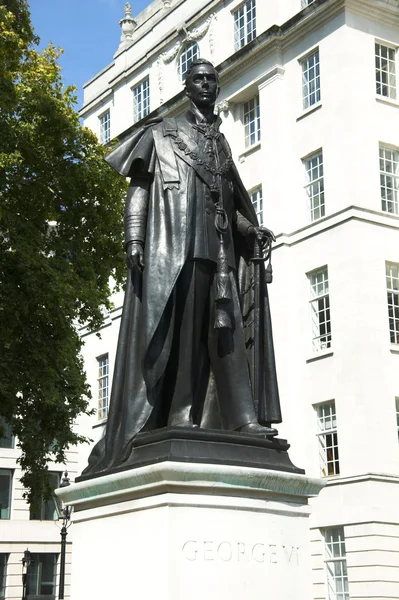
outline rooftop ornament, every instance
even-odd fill
[[[127,1],[125,4],[125,18],[131,18],[132,16],[132,10],[131,6]]]
[[[125,14],[124,18],[119,21],[122,31],[120,43],[118,50],[122,50],[127,47],[132,43],[133,39],[133,34],[135,30],[137,25],[132,16],[132,8],[130,3],[126,2],[124,10]]]

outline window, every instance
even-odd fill
[[[238,50],[247,44],[256,37],[256,5],[255,0],[249,0],[233,13],[234,21],[234,42],[235,50]]]
[[[187,71],[192,62],[199,58],[199,48],[198,43],[194,42],[186,46],[184,50],[180,56],[179,63],[179,72],[182,83],[185,81]]]
[[[32,553],[32,562],[28,568],[27,577],[26,600],[39,600],[43,595],[48,600],[55,600],[57,554],[51,553],[44,553],[38,554]]]
[[[344,531],[342,527],[335,527],[324,530],[325,550],[325,561],[327,576],[328,600],[349,600],[349,594],[345,542]]]
[[[390,341],[395,344],[399,344],[399,264],[391,263],[386,263],[386,275],[387,291],[388,313],[389,319]]]
[[[393,99],[396,99],[396,50],[391,47],[376,43],[375,48],[376,85],[376,93],[381,96]]]
[[[304,8],[309,5],[313,3],[315,1],[313,0],[301,0],[301,8]]]
[[[15,440],[14,436],[12,435],[11,426],[3,419],[5,418],[0,417],[0,425],[3,428],[4,432],[2,437],[0,437],[0,448],[7,448],[11,449],[14,448]]]
[[[105,419],[108,415],[109,393],[109,358],[107,353],[97,358],[98,364],[98,419],[100,420]]]
[[[140,84],[133,88],[133,102],[134,122],[136,122],[148,115],[150,111],[150,94],[149,77],[144,80]]]
[[[100,123],[100,143],[105,144],[107,144],[110,140],[110,112],[108,109],[106,112],[99,117]]]
[[[322,151],[312,155],[304,161],[306,173],[306,184],[305,188],[307,192],[309,213],[311,221],[317,220],[325,215],[324,190],[323,161]]]
[[[392,214],[399,214],[399,150],[380,145],[379,149],[380,171],[380,182],[381,194],[382,210]]]
[[[399,439],[399,398],[397,398],[395,399],[396,405],[396,419],[397,427],[398,441]]]
[[[330,401],[316,406],[318,422],[318,431],[319,451],[320,467],[321,477],[340,475],[338,445],[337,420],[336,416],[335,401]]]
[[[4,553],[0,553],[0,600],[4,600],[5,596],[6,583],[7,565],[9,555]]]
[[[11,496],[12,484],[12,471],[8,469],[0,469],[0,519],[10,519]]]
[[[30,510],[30,520],[56,520],[58,516],[55,503],[55,501],[52,497],[50,500],[46,500],[42,499],[40,506],[36,511]],[[60,479],[60,473],[56,472],[51,472],[49,473],[51,485],[53,490],[59,487]]]
[[[304,58],[306,59],[301,60],[302,74],[303,109],[307,109],[321,101],[320,80],[320,73],[319,52],[318,50]]]
[[[244,104],[244,117],[245,139],[245,147],[247,148],[251,146],[260,141],[261,137],[260,122],[260,113],[259,96],[256,97],[245,103]]]
[[[250,192],[250,197],[252,204],[254,207],[260,225],[264,224],[263,223],[263,204],[262,191],[262,187],[258,187]]]
[[[331,329],[330,306],[329,293],[328,270],[326,266],[309,274],[310,285],[311,289],[311,298],[310,303],[311,307],[312,329],[312,340],[313,350],[317,352],[331,347]]]

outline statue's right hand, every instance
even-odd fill
[[[129,244],[126,250],[126,262],[129,269],[137,269],[141,272],[144,268],[144,250],[142,244],[138,242],[134,242]]]

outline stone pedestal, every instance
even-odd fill
[[[308,478],[293,467],[284,471],[261,467],[209,462],[190,462],[186,460],[166,460],[82,481],[57,491],[63,501],[74,507],[73,519],[74,535],[71,600],[124,600],[138,598],[142,600],[259,600],[269,598],[277,600],[309,600],[309,559],[308,498],[318,494],[323,484],[320,480]]]

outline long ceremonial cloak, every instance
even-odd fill
[[[170,355],[173,333],[173,308],[175,283],[187,258],[190,244],[190,203],[195,196],[195,177],[201,177],[206,183],[208,174],[181,153],[161,155],[163,151],[161,131],[165,131],[165,122],[155,119],[137,130],[107,157],[106,161],[122,175],[136,179],[150,178],[151,182],[148,206],[144,260],[145,266],[142,275],[132,271],[128,275],[117,350],[106,433],[93,449],[85,475],[109,470],[119,466],[128,460],[131,450],[131,443],[137,433],[165,426],[162,415],[162,377]],[[266,419],[268,423],[281,423],[281,415],[274,354],[268,295],[262,264],[261,283],[263,295],[262,327],[264,347],[264,380]],[[249,248],[244,237],[236,233],[234,237],[239,287],[250,370],[253,371],[253,266],[250,262]],[[258,225],[256,214],[234,164],[230,173],[236,209],[253,225]],[[211,373],[201,427],[220,427],[216,393]],[[180,133],[188,130],[185,118],[177,119]],[[221,135],[223,147],[228,148],[227,143]],[[176,182],[176,165],[179,178]]]

